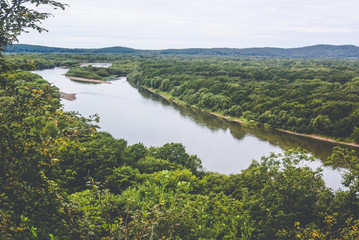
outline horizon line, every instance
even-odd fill
[[[135,50],[150,51],[155,51],[172,50],[176,50],[197,49],[236,49],[240,50],[245,49],[286,49],[284,50],[293,49],[297,49],[311,47],[320,46],[324,46],[341,47],[346,46],[359,47],[354,44],[342,44],[338,45],[334,44],[323,44],[321,43],[317,44],[298,47],[269,47],[271,46],[263,47],[242,47],[244,48],[236,47],[200,47],[178,48],[170,48],[152,49],[148,49],[136,48],[123,46],[117,45],[119,46],[112,45],[114,46],[100,47],[84,47],[86,48],[78,47],[65,47],[49,46],[32,44],[22,43],[14,43],[16,44],[9,45],[8,48],[10,48],[15,45],[25,45],[39,47],[53,48],[68,49],[84,49],[88,50],[99,49],[114,48],[118,47],[123,48]]]

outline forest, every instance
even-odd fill
[[[238,119],[248,123],[256,123],[264,126],[288,130],[294,132],[327,136],[342,141],[354,141],[359,142],[359,70],[359,61],[355,60],[288,59],[256,58],[197,58],[193,59],[175,57],[143,61],[128,77],[129,81],[140,86],[148,87],[170,95],[173,99],[194,107]]]
[[[168,143],[158,147],[145,146],[140,143],[129,145],[125,139],[116,139],[106,132],[98,131],[99,115],[84,117],[78,113],[64,111],[61,105],[59,89],[28,70],[51,68],[57,66],[77,68],[83,62],[113,62],[114,74],[127,74],[132,83],[166,92],[180,101],[202,108],[270,126],[286,128],[301,132],[312,132],[340,138],[357,138],[358,127],[357,74],[358,62],[353,60],[316,60],[216,58],[168,57],[133,55],[64,54],[46,55],[4,55],[5,49],[14,42],[25,28],[32,28],[40,32],[46,30],[37,24],[51,15],[24,6],[22,1],[0,1],[0,163],[0,239],[211,239],[359,239],[359,163],[354,151],[336,146],[325,164],[336,168],[347,168],[343,175],[343,190],[333,190],[325,186],[322,176],[322,169],[311,169],[305,164],[315,159],[302,150],[288,150],[285,154],[265,156],[259,160],[254,160],[249,167],[238,174],[227,175],[205,171],[198,156],[187,154],[185,147],[179,143]],[[27,4],[63,9],[67,6],[54,0],[45,1],[34,0]],[[105,71],[89,67],[83,72]],[[335,124],[341,124],[343,133]]]
[[[359,70],[359,60],[303,59],[261,58],[194,57],[177,56],[167,57],[155,55],[117,55],[45,54],[23,55],[8,56],[11,61],[22,62],[21,58],[29,59],[35,55],[34,65],[39,69],[57,66],[64,66],[71,67],[66,75],[71,76],[104,80],[116,76],[127,76],[128,80],[139,87],[146,87],[168,95],[175,101],[185,105],[215,113],[250,124],[287,130],[298,133],[311,134],[332,138],[339,141],[359,143]],[[78,62],[97,62],[95,61],[113,62],[109,68],[97,68],[92,66],[80,67]],[[22,68],[27,69],[25,64]]]
[[[322,177],[322,170],[306,167],[306,162],[314,161],[312,157],[300,150],[290,150],[281,156],[274,154],[255,161],[241,173],[228,175],[205,171],[198,156],[188,154],[181,143],[169,143],[159,147],[148,147],[141,144],[128,145],[125,139],[116,139],[106,132],[97,131],[98,116],[84,117],[76,113],[62,111],[58,89],[48,83],[38,75],[28,72],[29,69],[59,66],[69,61],[77,69],[80,62],[86,62],[85,56],[67,55],[7,55],[1,57],[0,126],[1,158],[0,191],[0,236],[4,239],[258,239],[355,239],[359,237],[358,159],[354,151],[336,147],[326,163],[335,168],[346,166],[348,170],[343,177],[344,190],[333,190],[326,187]],[[281,85],[257,80],[252,83],[252,89],[234,81],[240,75],[246,84],[260,75],[258,71],[265,65],[277,67],[278,79],[286,77],[288,83],[298,76],[302,79],[310,78],[301,67],[290,69],[291,65],[309,65],[316,74],[316,78],[344,74],[335,68],[344,67],[346,71],[340,86],[326,89],[346,89],[355,77],[356,61],[342,62],[327,62],[333,71],[327,74],[324,62],[315,60],[252,59],[194,58],[167,58],[132,56],[98,56],[93,55],[86,61],[114,61],[113,68],[121,70],[134,83],[159,89],[184,100],[176,91],[189,92],[182,86],[190,86],[192,77],[196,76],[193,86],[201,87],[196,92],[213,95],[217,85],[217,93],[230,99],[231,95],[243,88],[260,93],[266,85],[279,90]],[[224,69],[230,69],[242,64],[247,71],[238,69],[237,77],[224,75]],[[315,79],[313,87],[328,87],[331,83],[324,84]],[[307,90],[303,86],[313,86],[311,81],[307,80],[300,87],[301,91]],[[243,114],[251,108],[240,107],[238,112]],[[203,105],[205,109],[221,111],[219,104],[216,109]],[[226,93],[222,92],[221,86],[226,86]],[[289,96],[296,96],[293,89]],[[354,108],[356,103],[347,101]],[[195,68],[200,74],[193,74]],[[328,91],[328,99],[332,93]],[[267,91],[268,98],[272,95]]]

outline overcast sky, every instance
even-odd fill
[[[318,44],[332,44],[336,45],[351,44],[359,46],[359,0],[66,0],[60,1],[71,5],[64,11],[58,10],[53,13],[55,17],[45,20],[43,26],[50,32],[40,34],[33,31],[20,37],[20,43],[73,48],[93,48],[115,46],[120,46],[143,49],[191,48],[200,47],[204,48],[221,47],[241,48],[254,47],[299,47]]]

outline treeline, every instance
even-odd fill
[[[129,80],[138,85],[160,90],[168,93],[175,98],[195,107],[248,121],[301,133],[324,135],[339,139],[353,139],[359,143],[359,61],[349,60],[304,60],[282,59],[204,58],[190,59],[174,57],[143,61],[136,70],[128,76]]]
[[[81,63],[103,63],[105,62],[112,63],[112,68],[116,68],[124,74],[131,72],[129,70],[134,68],[138,62],[150,58],[144,56],[128,55],[108,54],[104,55],[94,54],[70,54],[64,53],[62,54],[11,54],[5,55],[1,57],[2,65],[5,69],[10,67],[14,68],[18,68],[24,70],[37,70],[48,69],[56,67],[65,67],[69,68],[74,67],[79,67]]]
[[[5,66],[12,66],[12,68],[18,68],[24,70],[37,70],[48,69],[56,67],[68,67],[75,66],[79,65],[79,62],[74,55],[53,55],[31,54],[15,54],[17,55],[11,54],[13,55],[6,55],[1,58],[5,62]]]

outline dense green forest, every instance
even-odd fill
[[[36,68],[41,69],[57,66],[72,66],[76,68],[80,62],[111,61],[118,74],[128,74],[132,82],[166,91],[175,97],[210,110],[269,124],[273,114],[281,114],[279,119],[287,119],[282,115],[288,115],[287,127],[298,127],[298,131],[316,131],[339,137],[356,136],[357,126],[357,61],[316,61],[239,59],[211,58],[163,58],[147,56],[81,55],[2,55],[5,50],[26,27],[44,31],[39,23],[51,14],[38,12],[31,7],[47,5],[53,8],[65,9],[65,5],[53,0],[43,1],[37,0],[29,1],[0,1],[0,239],[359,239],[359,164],[354,152],[336,147],[326,163],[334,168],[347,167],[343,180],[344,190],[333,191],[325,186],[321,169],[311,169],[305,165],[314,158],[296,150],[289,150],[282,156],[270,155],[254,162],[239,174],[226,175],[204,171],[199,157],[187,153],[180,143],[169,143],[159,147],[148,147],[141,144],[128,145],[125,139],[115,139],[109,133],[97,131],[98,116],[83,117],[77,113],[64,111],[61,106],[58,89],[39,76],[28,71]],[[348,125],[342,135],[333,125],[343,122]],[[301,126],[306,116],[311,116],[308,129]],[[310,100],[315,111],[305,108]]]
[[[33,55],[1,57],[0,94],[0,140],[1,144],[0,193],[0,235],[2,239],[240,239],[355,239],[359,237],[358,158],[347,149],[335,148],[327,163],[335,167],[345,166],[349,169],[344,178],[346,190],[334,191],[325,186],[320,169],[313,170],[305,165],[314,158],[296,150],[291,150],[282,156],[271,155],[254,162],[239,174],[226,175],[204,171],[199,157],[187,154],[184,147],[177,143],[168,143],[161,147],[147,147],[140,143],[129,146],[124,139],[115,139],[108,133],[96,131],[97,116],[86,118],[72,112],[64,112],[61,108],[58,89],[50,85],[40,77],[22,69],[32,69],[44,59],[57,57]],[[117,56],[113,65],[131,72],[130,79],[145,79],[146,69],[166,72],[177,65],[171,62],[177,61],[183,75],[172,75],[178,82],[187,80],[184,64],[191,71],[191,64],[197,63],[205,74],[198,75],[198,79],[206,76],[208,84],[214,81],[223,66],[231,66],[226,59],[166,59]],[[264,64],[260,61],[246,59],[231,63],[259,69],[252,66]],[[148,78],[159,81],[158,72]],[[356,62],[341,64],[350,69]],[[203,68],[211,61],[212,70]],[[290,60],[272,60],[283,64]],[[162,80],[158,87],[163,90],[165,85]],[[75,55],[68,58],[79,62]],[[91,61],[97,61],[93,55]]]
[[[140,86],[149,87],[169,94],[173,99],[181,101],[188,105],[236,118],[249,122],[255,122],[263,125],[302,133],[323,135],[342,140],[348,139],[359,142],[359,60],[311,60],[240,58],[197,58],[193,59],[174,57],[175,58],[148,59],[144,61],[128,77],[129,81]]]
[[[170,57],[130,55],[120,55],[121,59],[115,55],[88,55],[89,59],[85,59],[79,55],[67,55],[72,60],[65,60],[61,62],[72,61],[103,61],[114,62],[109,68],[81,67],[75,65],[66,74],[70,76],[98,79],[103,79],[113,76],[128,75],[129,81],[139,86],[149,87],[167,94],[179,102],[195,107],[247,122],[301,133],[321,135],[343,141],[352,141],[359,142],[359,78],[359,61],[355,60],[286,59],[261,58],[187,57]],[[54,59],[65,57],[58,53]],[[54,65],[59,65],[60,61],[52,60]],[[34,63],[41,66],[42,61],[38,60]],[[46,54],[36,57],[49,58]],[[32,55],[22,55],[28,57]]]

